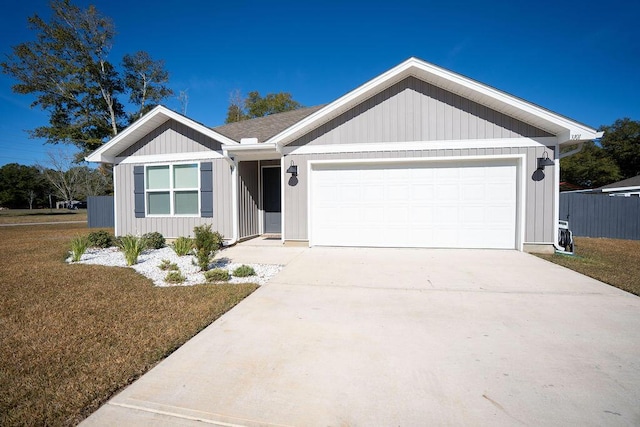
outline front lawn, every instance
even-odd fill
[[[576,237],[575,242],[575,256],[555,254],[551,255],[539,255],[540,257],[634,294],[640,296],[640,241],[602,238],[594,238]]]
[[[186,287],[159,288],[131,269],[90,265],[68,265],[63,261],[72,236],[89,233],[85,224],[53,224],[42,226],[0,227],[0,425],[75,425],[96,409],[118,390],[130,383],[256,289],[256,284],[199,285]]]

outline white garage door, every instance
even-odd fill
[[[310,245],[338,246],[465,248],[516,248],[517,169],[515,161],[503,161],[429,162],[425,163],[331,164],[313,164],[310,186]]]

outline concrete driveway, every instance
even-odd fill
[[[203,422],[219,425],[373,426],[472,425],[640,425],[640,298],[526,254],[512,251],[249,247],[238,245],[223,254],[237,262],[255,262],[260,255],[287,265],[281,273],[113,399],[85,421],[85,425],[199,425]]]

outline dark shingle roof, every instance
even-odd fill
[[[264,142],[325,106],[320,104],[319,106],[309,107],[252,119],[232,123],[213,128],[213,130],[238,142],[243,138],[258,138],[258,142]]]
[[[602,189],[617,188],[632,187],[636,187],[640,186],[640,175],[637,175],[637,176],[620,181],[600,187],[599,189],[602,190]]]

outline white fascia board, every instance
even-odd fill
[[[183,116],[163,106],[159,105],[153,109],[143,117],[128,127],[102,146],[86,157],[85,160],[91,162],[112,163],[116,161],[115,155],[137,142],[143,135],[137,135],[150,121],[159,118],[164,118],[158,125],[165,122],[170,119],[174,120],[220,142],[224,145],[239,145],[236,141],[218,133],[207,127]]]
[[[364,84],[273,137],[267,142],[272,142],[282,145],[286,145],[305,132],[322,124],[386,88],[411,75],[447,90],[468,97],[481,104],[489,99],[505,106],[504,112],[526,122],[539,123],[535,126],[544,127],[538,122],[543,121],[550,130],[554,130],[553,134],[558,134],[563,129],[567,131],[570,137],[580,135],[593,140],[596,130],[591,128],[506,93],[463,76],[415,58],[410,58],[397,66]],[[520,114],[509,114],[509,109],[516,109]],[[468,92],[472,92],[474,96],[470,97]],[[527,115],[532,120],[527,120]]]
[[[409,150],[414,151],[452,149],[464,149],[469,148],[474,149],[485,148],[530,147],[551,146],[555,145],[555,138],[551,137],[544,137],[540,138],[511,138],[499,139],[463,140],[424,141],[348,144],[308,145],[297,147],[292,147],[288,146],[281,148],[284,155],[295,154],[319,154],[342,153],[367,152],[396,151],[402,151]]]
[[[162,154],[115,157],[113,163],[117,165],[122,164],[138,164],[161,163],[168,163],[189,161],[206,160],[225,158],[223,155],[215,151],[203,151],[199,152],[194,152],[172,153]]]
[[[640,190],[640,186],[630,186],[626,187],[608,188],[600,190],[603,192],[619,192],[636,191]]]

